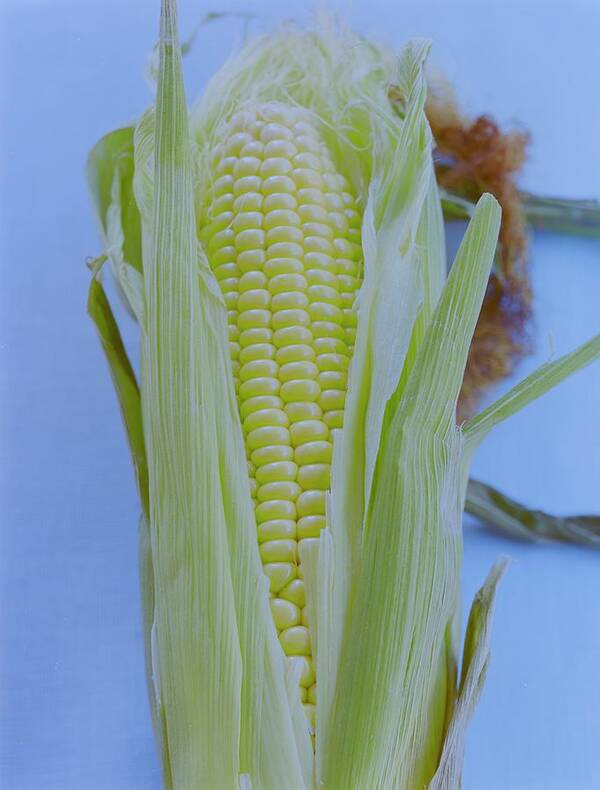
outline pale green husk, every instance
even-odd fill
[[[155,728],[162,753],[165,786],[183,790],[199,788],[393,788],[459,788],[465,728],[482,685],[489,658],[489,624],[500,568],[493,569],[472,610],[464,650],[460,685],[457,680],[461,522],[470,460],[479,440],[491,427],[600,353],[600,338],[530,378],[462,429],[456,425],[455,410],[469,347],[494,256],[500,218],[498,203],[488,194],[480,200],[447,280],[441,206],[433,171],[431,135],[424,112],[426,41],[409,42],[398,58],[327,20],[310,31],[290,27],[252,42],[215,77],[188,117],[183,88],[174,1],[163,0],[156,103],[135,127],[133,162],[127,129],[102,140],[88,169],[107,250],[120,286],[140,324],[142,437],[134,436],[147,462],[147,513],[142,522],[141,562],[146,616],[146,642]],[[311,112],[340,170],[350,180],[363,209],[364,280],[358,296],[358,329],[344,427],[335,440],[327,525],[318,544],[303,554],[313,646],[318,676],[316,760],[297,693],[297,679],[288,673],[268,607],[268,590],[257,547],[243,443],[228,355],[225,307],[196,233],[196,208],[205,205],[210,157],[228,117],[246,104],[273,100],[299,105]],[[127,415],[138,409],[120,349],[104,343]],[[95,320],[105,341],[109,326],[98,289]],[[387,95],[391,83],[403,100],[401,113],[391,107]],[[137,411],[126,424],[139,425]]]

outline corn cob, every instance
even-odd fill
[[[258,541],[265,574],[270,579],[271,609],[282,647],[291,662],[301,662],[301,697],[313,726],[316,690],[298,544],[317,539],[325,523],[325,494],[329,487],[333,431],[342,427],[348,370],[355,337],[356,315],[353,304],[360,277],[362,251],[360,235],[361,216],[347,180],[339,174],[309,112],[271,101],[237,113],[227,124],[220,143],[213,152],[211,170],[212,180],[200,234],[227,306],[231,357],[247,451],[251,490],[255,508]]]

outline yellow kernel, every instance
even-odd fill
[[[285,292],[297,291],[304,292],[308,284],[304,276],[299,273],[277,273],[269,282],[269,290],[275,295]],[[302,264],[289,259],[290,263],[299,263],[299,271],[302,271]],[[270,261],[264,267],[266,272]],[[279,261],[283,259],[275,259]]]
[[[264,125],[260,133],[260,138],[263,143],[267,144],[274,140],[285,140],[292,141],[294,137],[291,131],[285,126],[279,123],[271,122]]]
[[[246,131],[241,131],[231,135],[224,143],[224,153],[228,156],[238,156],[243,146],[252,140],[252,136]]]
[[[237,302],[237,291],[231,291],[223,294],[224,299],[227,309],[235,309]]]
[[[240,212],[249,212],[253,211],[260,212],[262,211],[264,198],[261,192],[246,192],[233,199],[232,204],[233,211],[237,213]]]
[[[267,178],[272,176],[287,175],[294,168],[288,159],[281,157],[270,157],[264,159],[260,169],[260,173],[263,178]]]
[[[265,157],[284,157],[290,159],[292,159],[297,152],[297,147],[289,140],[285,139],[275,139],[268,142],[267,143],[264,150]]]
[[[294,603],[301,608],[305,606],[305,588],[304,581],[299,579],[293,579],[280,593],[280,597],[290,601]]]
[[[289,445],[270,445],[252,451],[251,456],[251,460],[257,468],[263,465],[280,461],[288,461],[293,460],[294,455],[293,450]]]
[[[255,157],[245,156],[237,159],[233,168],[233,175],[236,179],[247,176],[253,176],[258,175],[261,170],[262,161]]]
[[[304,253],[303,247],[299,244],[291,241],[278,241],[269,245],[267,249],[267,259],[278,258],[287,258],[300,259],[303,257]]]
[[[347,347],[343,341],[336,338],[326,337],[322,337],[314,340],[314,349],[317,355],[329,353],[348,355],[348,351]]]
[[[307,253],[305,256],[306,274],[311,286],[324,285],[329,287],[335,290],[339,290],[339,281],[337,273],[337,264],[333,258],[327,254],[317,253]]]
[[[300,625],[289,628],[281,632],[279,638],[283,649],[286,655],[302,655],[309,656],[311,652],[310,639],[309,630],[305,627]]]
[[[239,343],[235,342],[229,342],[229,347],[230,355],[233,360],[237,360],[239,358],[240,348]]]
[[[240,252],[250,250],[260,249],[264,247],[266,235],[264,230],[253,228],[251,229],[243,230],[236,234],[235,239],[235,247]]]
[[[358,280],[355,276],[344,274],[339,275],[340,286],[343,291],[350,292],[357,290],[360,284]]]
[[[281,386],[278,379],[270,378],[253,378],[241,384],[239,392],[240,398],[244,401],[258,397],[272,397],[278,394]]]
[[[264,195],[277,194],[283,193],[294,194],[296,191],[296,184],[288,175],[271,175],[262,182],[262,191]]]
[[[314,515],[325,515],[325,492],[320,490],[312,490],[301,493],[296,502],[297,513],[299,517]]]
[[[251,327],[240,332],[239,339],[240,345],[242,348],[257,343],[269,343],[273,337],[273,331],[268,327]]]
[[[308,690],[308,701],[313,705],[317,705],[316,692],[317,687],[314,683]]]
[[[341,301],[341,296],[338,290],[328,285],[320,284],[312,284],[308,289],[307,295],[312,302],[327,302],[340,307]]]
[[[270,229],[282,226],[283,227],[289,226],[300,227],[300,219],[298,215],[295,211],[286,209],[274,209],[266,213],[264,217],[264,226],[266,229]]]
[[[298,214],[302,222],[317,222],[325,224],[329,221],[329,215],[323,206],[312,204],[306,204],[298,207]]]
[[[211,235],[216,232],[224,229],[232,225],[232,220],[234,220],[234,215],[232,211],[224,211],[217,214],[207,229],[207,233]]]
[[[304,344],[295,344],[282,347],[276,351],[276,361],[282,365],[290,362],[311,361],[315,359],[315,351],[310,345]]]
[[[252,289],[254,290],[245,291],[238,296],[238,311],[241,313],[248,310],[265,310],[269,309],[271,300],[271,293],[266,289]]]
[[[358,266],[357,262],[349,260],[345,258],[337,257],[336,260],[339,274],[349,277],[356,277],[358,270]]]
[[[299,205],[315,205],[326,206],[325,196],[320,188],[304,187],[297,190],[297,197]]]
[[[282,409],[283,403],[279,397],[275,396],[256,396],[245,399],[240,405],[240,413],[242,420],[245,420],[249,415],[261,410],[268,409]]]
[[[226,228],[214,234],[208,243],[208,252],[211,254],[224,247],[228,247],[232,244],[235,237],[234,231],[230,228]]]
[[[243,422],[244,431],[249,432],[257,428],[267,426],[278,426],[287,427],[289,424],[289,418],[283,410],[279,409],[263,409],[250,413]]]
[[[311,361],[298,361],[284,364],[279,370],[279,378],[282,383],[298,379],[316,379],[319,373],[318,366]]]
[[[256,343],[241,349],[239,354],[240,362],[244,364],[251,361],[257,360],[272,359],[275,355],[275,347],[269,343]]]
[[[298,468],[296,463],[289,461],[281,461],[263,465],[257,469],[255,474],[257,481],[261,484],[277,481],[295,481],[296,479]]]
[[[236,322],[236,323],[228,323],[228,335],[229,339],[234,340],[239,340],[239,331],[237,327],[237,319],[238,316],[237,311],[229,311],[235,315],[231,316],[228,315],[228,320]]]
[[[334,233],[331,227],[323,223],[309,222],[302,225],[303,232],[308,236],[319,236],[330,241],[334,239]]]
[[[259,290],[263,289],[267,286],[268,280],[265,274],[261,271],[246,271],[239,279],[238,288],[240,293],[244,293],[248,291]]]
[[[265,574],[269,579],[270,583],[270,591],[275,594],[287,586],[292,580],[296,578],[297,572],[297,567],[292,563],[268,563],[263,566],[263,570]]]
[[[250,450],[258,449],[265,446],[281,444],[289,444],[290,438],[290,434],[287,428],[279,426],[262,426],[251,431],[247,436],[247,444]]]
[[[343,211],[344,207],[344,203],[341,197],[337,192],[333,192],[329,191],[324,193],[325,202],[328,210],[333,212],[338,211]]]
[[[266,252],[262,249],[249,249],[247,250],[237,251],[236,262],[241,272],[248,272],[263,268],[266,258]]]
[[[236,215],[231,224],[232,228],[236,233],[248,229],[258,229],[262,228],[263,222],[263,217],[262,212],[254,211],[242,211]]]
[[[349,347],[353,346],[355,341],[356,335],[356,328],[347,328],[345,331],[345,340]]]
[[[310,188],[321,189],[323,184],[321,174],[316,170],[312,168],[295,168],[291,174],[298,188]]]
[[[313,336],[310,330],[301,326],[290,326],[277,330],[273,335],[273,342],[278,348],[289,345],[304,344],[311,344],[313,340]]]
[[[338,237],[346,237],[350,229],[347,217],[341,212],[329,212],[328,218],[335,232]]]
[[[310,515],[299,519],[296,526],[296,535],[298,540],[303,540],[309,538],[318,538],[322,530],[326,525],[326,519],[324,515]]]
[[[308,168],[319,171],[322,169],[322,163],[320,157],[315,153],[307,151],[302,151],[293,157],[294,165],[299,168]]]
[[[293,423],[290,429],[290,434],[293,446],[297,446],[309,442],[327,439],[329,433],[327,427],[319,420],[305,420],[299,422]],[[281,395],[285,402],[285,396]]]
[[[300,686],[299,688],[300,696],[300,700],[303,704],[304,703],[308,701],[308,690],[304,687]],[[313,751],[314,749],[314,744],[313,746]]]
[[[355,328],[357,325],[358,317],[356,311],[349,309],[343,309],[343,323],[344,327],[348,327]]]
[[[332,447],[331,442],[322,440],[304,443],[296,448],[294,452],[294,456],[296,463],[300,465],[320,463],[326,464],[331,462],[332,454]],[[286,405],[286,412],[289,407]]]
[[[259,543],[280,539],[295,540],[296,536],[296,521],[288,519],[275,519],[262,522],[257,528],[257,534]]]
[[[311,236],[305,236],[303,244],[306,253],[314,252],[321,253],[333,257],[334,253],[334,248],[332,244],[328,239],[315,235]]]
[[[292,520],[296,519],[296,507],[294,502],[286,499],[281,499],[277,500],[267,500],[256,505],[255,514],[257,525],[265,521],[277,520],[281,519],[288,520]]]
[[[238,327],[240,331],[253,328],[267,328],[270,326],[271,318],[271,311],[264,309],[248,309],[238,315]]]
[[[323,389],[330,389],[345,390],[347,387],[347,373],[342,371],[325,371],[319,374],[319,381]]]
[[[300,245],[302,244],[304,237],[303,231],[300,228],[291,226],[279,226],[269,229],[266,233],[266,242],[271,249],[273,245],[280,243]]]
[[[274,295],[271,304],[271,308],[273,312],[289,309],[303,309],[307,307],[309,303],[308,297],[302,291],[287,291]]]
[[[257,175],[249,175],[236,179],[233,184],[232,189],[233,193],[236,197],[244,193],[261,191],[262,183],[262,179]]]
[[[270,277],[274,277],[279,275],[302,274],[304,270],[304,265],[300,259],[286,257],[280,258],[270,258],[265,262],[264,269],[265,273]],[[304,290],[306,287],[306,281],[304,281]]]
[[[313,380],[296,380],[287,382],[281,386],[280,395],[283,401],[287,403],[295,401],[316,401],[320,394],[321,390],[319,384]]]
[[[213,269],[213,272],[217,280],[220,281],[224,279],[229,279],[233,277],[237,277],[241,274],[239,268],[235,262],[231,262],[229,263],[221,264]]]
[[[312,302],[308,309],[311,319],[316,322],[322,321],[336,323],[341,325],[344,320],[344,313],[337,307],[335,305],[324,302]]]
[[[335,353],[325,353],[319,355],[316,360],[316,363],[320,371],[336,370],[337,371],[347,371],[349,366],[349,359],[347,355]]]
[[[330,468],[329,464],[308,464],[300,467],[298,473],[298,484],[305,490],[313,489],[324,490],[328,490],[330,486]]]
[[[344,328],[338,323],[327,321],[320,321],[314,320],[311,326],[311,330],[315,338],[326,337],[333,337],[343,341],[346,337]]]
[[[280,310],[272,315],[272,325],[275,331],[276,330],[289,327],[294,328],[302,326],[303,327],[309,326],[310,322],[310,317],[308,311],[301,309],[290,309],[288,310]]]
[[[232,193],[228,192],[216,198],[213,202],[211,208],[215,215],[219,214],[224,211],[229,211],[231,210],[236,211],[234,197]]]
[[[268,482],[262,485],[257,492],[257,497],[258,501],[263,502],[278,500],[286,500],[292,502],[296,500],[301,491],[300,485],[293,481],[283,481]]]
[[[326,412],[334,410],[340,410],[344,408],[345,404],[346,393],[345,390],[322,390],[319,400],[319,404],[323,410]]]
[[[326,424],[331,430],[341,428],[343,427],[344,415],[344,410],[331,410],[324,413],[323,419]]]
[[[306,401],[304,402],[298,401],[285,404],[285,411],[291,422],[296,422],[304,420],[320,420],[323,415],[322,410],[318,404],[314,402]]]
[[[308,612],[308,611],[307,607],[304,607],[301,611],[301,624],[305,626],[305,627],[309,627]]]
[[[230,278],[226,278],[220,281],[220,287],[223,294],[225,294],[237,290],[239,283],[239,278],[235,277]]]
[[[240,152],[240,156],[245,157],[255,157],[259,159],[262,159],[264,155],[264,146],[260,141],[252,140],[243,146]]]
[[[297,555],[297,545],[295,540],[273,540],[262,543],[259,548],[261,559],[263,563],[284,562],[295,562]]]
[[[232,193],[234,181],[232,174],[226,174],[216,179],[212,187],[214,196],[217,197],[222,196],[228,193]]]
[[[282,630],[292,627],[299,624],[301,619],[301,610],[293,603],[281,598],[275,598],[270,601],[271,612],[277,629]]]

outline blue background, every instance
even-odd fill
[[[158,2],[1,0],[1,268],[0,299],[1,536],[0,784],[8,790],[128,790],[160,787],[147,709],[137,584],[136,525],[138,510],[128,455],[108,373],[85,308],[88,275],[83,260],[101,250],[82,175],[87,151],[101,134],[135,118],[152,99],[141,73],[157,32]],[[504,552],[515,560],[500,590],[493,640],[493,660],[484,694],[468,734],[464,789],[581,790],[600,786],[600,556],[584,549],[516,544],[467,521],[465,532],[464,602],[466,608],[495,557]],[[502,122],[527,127],[533,143],[521,184],[534,191],[576,197],[600,197],[598,72],[600,8],[597,2],[454,2],[370,0],[345,7],[346,16],[361,29],[398,45],[409,35],[429,35],[434,41],[433,60],[447,72],[468,112],[491,111]],[[475,474],[530,504],[558,512],[600,512],[600,364],[581,373],[499,429],[483,446],[475,462]],[[600,242],[538,233],[531,244],[536,316],[536,355],[520,365],[520,377],[554,352],[563,353],[599,329]],[[230,19],[205,28],[185,66],[191,98],[241,37],[242,22]],[[306,3],[241,0],[234,8],[260,12],[250,30],[268,28],[283,15],[304,18]],[[189,32],[202,13],[222,7],[218,2],[181,2],[181,28]],[[122,315],[127,342],[135,344],[135,327]]]

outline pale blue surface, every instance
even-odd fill
[[[140,74],[157,29],[157,2],[0,2],[2,34],[1,249],[2,265],[0,331],[2,538],[0,785],[7,790],[155,790],[160,786],[146,703],[137,584],[136,531],[137,509],[128,455],[107,370],[84,308],[88,278],[83,258],[101,250],[82,179],[85,154],[101,134],[135,117],[151,98]],[[470,525],[466,531],[464,598],[466,607],[496,555],[506,552],[515,559],[499,594],[490,677],[468,735],[464,790],[586,790],[600,785],[600,555],[579,549],[517,545]],[[540,192],[600,197],[600,116],[597,98],[599,6],[593,2],[507,2],[405,3],[371,0],[350,5],[349,17],[363,29],[399,43],[410,34],[434,38],[434,60],[447,70],[469,111],[491,110],[504,122],[520,122],[533,132],[533,146],[523,185]],[[600,419],[600,368],[597,364],[501,428],[484,445],[474,465],[478,475],[534,505],[558,511],[600,511]],[[537,311],[537,357],[524,363],[520,374],[547,357],[551,332],[558,354],[599,330],[600,242],[539,235],[532,246]],[[209,28],[187,64],[188,87],[192,96],[239,35],[239,23],[227,22]],[[245,0],[232,7],[264,10],[258,29],[281,17],[281,3]],[[202,12],[220,7],[219,2],[182,2],[182,28],[188,31]],[[284,13],[295,16],[303,4],[288,1]]]

